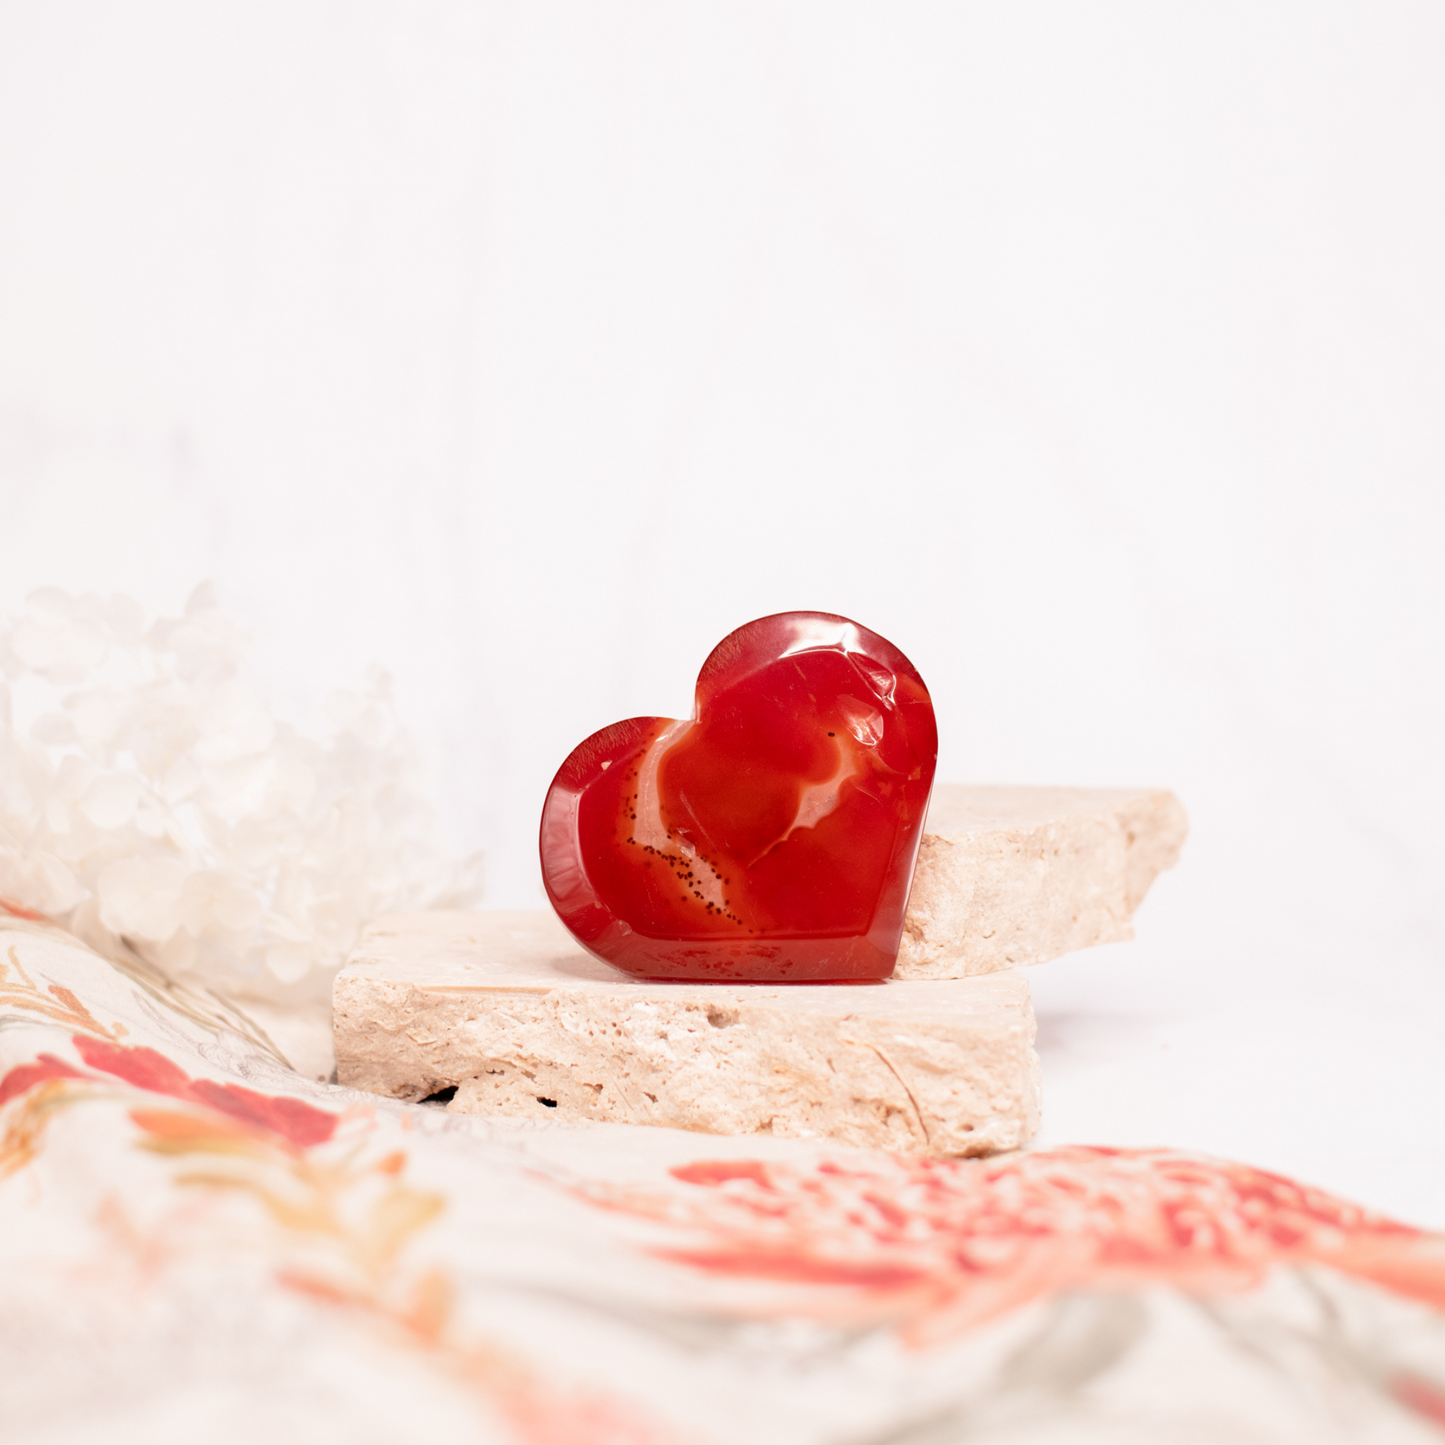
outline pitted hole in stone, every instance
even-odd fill
[[[556,1100],[545,1098],[540,1096],[536,1096],[536,1101],[544,1107],[555,1109],[558,1105]]]
[[[458,1085],[448,1085],[419,1100],[420,1104],[446,1106],[454,1099],[458,1091]]]
[[[712,1027],[721,1029],[735,1025],[738,1021],[738,1014],[736,1010],[724,1008],[715,1004],[709,1004],[706,1008],[706,1015],[709,1023]]]

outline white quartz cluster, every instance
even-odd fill
[[[180,616],[147,623],[140,605],[125,597],[72,596],[50,588],[31,595],[23,614],[0,627],[0,901],[61,921],[105,953],[136,952],[176,980],[278,1001],[326,988],[369,917],[392,908],[466,905],[479,894],[477,860],[452,866],[429,843],[430,814],[419,798],[411,747],[394,714],[385,677],[375,676],[363,694],[337,694],[330,707],[331,736],[316,742],[274,716],[245,677],[243,637],[202,586]]]

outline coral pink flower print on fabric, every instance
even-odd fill
[[[1324,1264],[1445,1308],[1445,1236],[1427,1234],[1260,1169],[1169,1151],[1073,1147],[989,1161],[934,1161],[879,1155],[864,1163],[823,1163],[810,1170],[757,1161],[695,1163],[670,1171],[687,1189],[661,1196],[612,1187],[583,1190],[596,1204],[667,1225],[674,1238],[652,1252],[715,1276],[772,1282],[789,1290],[789,1308],[894,1319],[910,1343],[925,1344],[974,1327],[1042,1296],[1080,1288],[1125,1288],[1163,1282],[1198,1293],[1251,1289],[1276,1265]]]
[[[0,1108],[12,1099],[44,1082],[55,1079],[86,1079],[85,1074],[49,1053],[42,1053],[35,1062],[17,1066],[8,1071],[0,1082]]]
[[[75,1034],[71,1041],[86,1065],[143,1090],[202,1105],[260,1131],[279,1136],[295,1148],[306,1148],[329,1140],[339,1123],[337,1116],[290,1097],[266,1095],[236,1084],[191,1078],[168,1057],[149,1047],[117,1045]],[[47,1052],[34,1063],[15,1067],[0,1082],[0,1104],[50,1078],[85,1079],[89,1076]]]
[[[48,924],[52,922],[47,916],[24,907],[12,901],[0,899],[0,912],[29,921]]]
[[[281,1136],[295,1146],[303,1148],[328,1141],[338,1125],[337,1116],[290,1097],[266,1095],[236,1084],[189,1078],[173,1061],[151,1048],[110,1044],[78,1035],[71,1039],[84,1061],[92,1067],[121,1078],[143,1089],[200,1103],[253,1127]]]

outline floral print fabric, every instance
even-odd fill
[[[0,1439],[25,1445],[78,1441],[449,1440],[521,1445],[942,1445],[978,1441],[1445,1441],[1445,1240],[1258,1169],[1175,1153],[1074,1148],[943,1163],[787,1141],[719,1139],[621,1126],[572,1127],[451,1115],[434,1105],[404,1106],[301,1079],[264,1045],[128,975],[48,924],[4,914],[0,932]]]

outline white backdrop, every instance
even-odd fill
[[[0,2],[0,608],[40,585],[126,591],[170,611],[206,576],[256,639],[257,670],[294,710],[382,662],[436,764],[443,824],[456,846],[488,849],[490,906],[537,906],[536,817],[552,770],[584,734],[623,715],[686,713],[696,666],[729,628],[768,611],[814,607],[851,614],[905,649],[932,685],[946,780],[1168,784],[1189,806],[1195,833],[1140,917],[1141,941],[1036,969],[1053,1136],[1193,1144],[1254,1158],[1445,1224],[1445,846],[1442,488],[1445,439],[1445,10],[1430,4],[827,4],[101,3]]]

